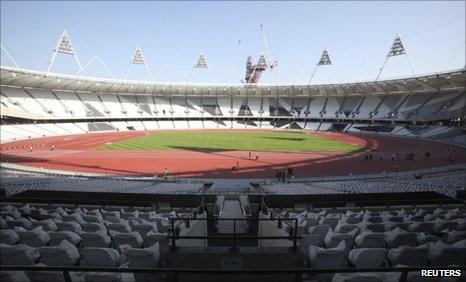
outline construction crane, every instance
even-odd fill
[[[270,65],[268,63],[264,56],[265,55],[261,55],[256,65],[253,65],[253,58],[250,56],[247,57],[246,64],[246,73],[244,83],[249,83],[253,84],[258,82],[260,78],[266,69],[271,68],[271,69],[277,66],[277,61]]]

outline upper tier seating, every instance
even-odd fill
[[[20,117],[65,119],[105,117],[121,118],[166,117],[185,117],[187,120],[159,121],[97,122],[92,123],[80,122],[76,123],[5,125],[1,126],[1,142],[47,136],[75,134],[97,131],[121,131],[136,130],[216,128],[276,128],[288,127],[290,123],[278,121],[271,125],[266,122],[256,124],[252,121],[247,123],[234,121],[216,122],[210,121],[189,123],[191,117],[234,116],[243,115],[256,117],[287,116],[321,118],[342,118],[376,119],[397,118],[415,120],[453,119],[461,116],[465,98],[463,94],[456,92],[440,94],[412,95],[407,98],[402,95],[388,95],[377,97],[334,97],[330,96],[304,97],[279,97],[217,98],[196,96],[180,98],[145,95],[133,95],[102,93],[76,93],[57,90],[33,89],[23,89],[4,86],[0,88],[2,109]],[[367,123],[347,124],[345,131],[377,133],[445,139],[464,136],[464,132],[448,134],[449,128],[442,126],[416,130],[410,127],[398,126],[385,130],[380,130],[384,127],[369,127]],[[313,121],[294,124],[301,128],[324,131],[334,129],[331,121],[317,122]],[[389,116],[390,112],[396,115]]]

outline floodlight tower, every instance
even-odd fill
[[[381,68],[380,69],[376,79],[376,81],[378,81],[380,77],[389,58],[394,56],[405,55],[411,68],[412,74],[413,76],[417,75],[415,73],[414,67],[411,61],[410,57],[402,39],[400,34],[398,33],[397,33],[390,49],[387,55]]]
[[[80,71],[82,70],[82,66],[80,62],[74,47],[66,31],[63,31],[54,49],[46,71],[46,75],[47,75],[52,67],[55,60],[57,54],[60,53],[70,55],[72,55],[75,59]]]

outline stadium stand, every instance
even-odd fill
[[[183,98],[176,97],[134,96],[116,93],[100,94],[82,93],[60,90],[61,81],[50,90],[41,82],[32,81],[26,89],[21,87],[25,80],[31,79],[39,73],[21,73],[13,69],[2,68],[2,117],[22,118],[30,122],[35,121],[35,125],[2,125],[2,142],[27,138],[71,134],[84,132],[171,129],[254,128],[282,128],[320,130],[342,130],[350,132],[356,132],[388,134],[435,139],[460,140],[460,136],[464,136],[464,130],[450,127],[450,125],[464,118],[464,82],[465,71],[459,71],[420,77],[380,82],[307,87],[306,92],[302,86],[290,97],[290,92],[299,86],[285,86],[274,89],[281,98],[261,97],[249,97],[248,90],[243,87],[238,88],[240,95],[247,95],[247,99],[229,98],[211,98],[213,90],[205,93],[198,89],[199,96],[188,96],[186,88]],[[18,79],[8,79],[12,74],[23,77],[22,83],[17,85]],[[365,92],[359,98],[353,96],[362,91],[351,93],[351,89],[361,89]],[[271,87],[261,89],[258,85],[258,92],[272,92]],[[41,83],[41,89],[33,88],[36,83]],[[219,86],[214,86],[216,95],[220,92]],[[404,89],[408,94],[400,95],[400,89]],[[211,117],[221,117],[220,121],[214,121]],[[239,123],[234,117],[248,121]],[[276,118],[270,126],[268,118]],[[329,91],[329,87],[335,88],[337,92]],[[89,88],[91,92],[101,90]],[[438,88],[441,92],[432,92]],[[322,91],[326,97],[320,97]]]
[[[416,193],[417,205],[413,205],[404,193],[392,193],[388,202],[386,193],[365,197],[357,193],[347,197],[331,195],[291,197],[270,196],[209,196],[196,201],[179,195],[171,197],[137,194],[129,201],[136,204],[129,206],[121,203],[128,202],[128,195],[111,193],[96,193],[114,204],[97,204],[98,198],[86,198],[86,192],[58,192],[54,195],[41,191],[26,191],[1,204],[1,251],[2,281],[36,281],[42,279],[59,279],[53,281],[97,281],[94,279],[111,279],[115,281],[171,281],[175,279],[183,281],[203,280],[214,281],[221,275],[221,268],[209,274],[187,273],[187,269],[212,269],[212,263],[223,257],[230,266],[222,270],[234,269],[236,263],[246,270],[251,268],[264,269],[266,277],[272,281],[295,281],[297,273],[305,281],[360,281],[361,277],[369,275],[369,281],[398,281],[402,275],[413,277],[417,276],[416,267],[451,267],[464,265],[466,250],[466,211],[463,203],[447,198],[436,198],[431,194]],[[243,274],[245,281],[259,277],[252,272]],[[271,272],[275,263],[280,263],[281,272]],[[194,208],[180,207],[181,201],[189,205],[194,204]],[[110,269],[123,269],[124,272],[106,272]],[[252,252],[256,258],[253,262],[247,259]],[[51,196],[46,203],[39,199],[44,196]],[[167,269],[166,274],[160,274],[158,270]],[[166,202],[153,202],[164,197]],[[24,268],[20,266],[33,266],[37,268]]]

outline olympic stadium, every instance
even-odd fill
[[[466,267],[466,169],[466,71],[465,67],[444,69],[431,73],[416,73],[402,35],[397,34],[385,48],[387,52],[376,78],[360,81],[313,83],[313,79],[321,69],[335,67],[331,49],[322,48],[306,83],[264,82],[262,76],[281,67],[270,54],[265,26],[259,25],[264,47],[259,56],[245,58],[244,75],[238,74],[237,82],[192,82],[195,72],[211,72],[208,53],[200,52],[186,81],[168,82],[154,80],[143,49],[138,47],[133,51],[124,79],[84,75],[86,68],[97,61],[107,70],[99,56],[81,66],[74,39],[65,31],[60,33],[45,71],[19,67],[2,40],[2,51],[13,64],[0,66],[1,123],[0,128],[1,184],[0,275],[2,281],[217,281],[221,279],[227,281],[461,281]],[[412,75],[386,78],[383,74],[387,63],[398,57],[406,57]],[[53,72],[54,60],[65,55],[76,61],[80,71],[72,74]],[[142,67],[151,79],[135,80],[127,78],[132,68]],[[423,271],[439,271],[448,275],[440,280],[422,276]]]

